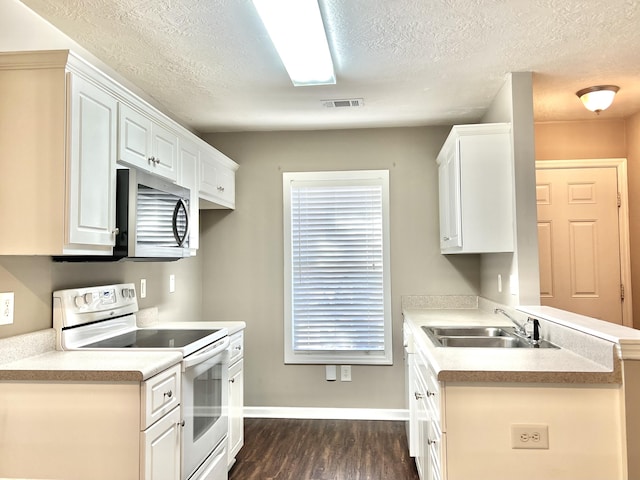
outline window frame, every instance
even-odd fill
[[[352,364],[393,365],[392,338],[391,286],[390,239],[389,198],[389,170],[352,170],[344,171],[283,172],[284,275],[284,364]],[[311,182],[316,183],[325,182],[334,185],[372,181],[379,182],[382,192],[383,289],[384,331],[384,350],[377,351],[294,351],[293,346],[293,285],[291,193],[292,182]]]

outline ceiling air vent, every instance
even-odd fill
[[[360,107],[364,106],[364,102],[362,98],[355,98],[353,99],[326,100],[321,101],[322,105],[327,108],[334,108],[355,107]]]

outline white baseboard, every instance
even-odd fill
[[[304,407],[271,407],[245,406],[243,410],[244,416],[248,418],[281,418],[304,419],[329,419],[352,420],[381,420],[408,421],[409,417],[408,409],[378,409],[356,408],[326,408]]]

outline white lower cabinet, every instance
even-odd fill
[[[593,384],[519,383],[438,380],[428,354],[416,347],[412,340],[404,341],[407,352],[407,397],[409,401],[410,421],[408,442],[421,480],[538,480],[544,478],[556,480],[594,480],[627,478],[623,451],[624,427],[621,414],[622,388],[617,384]],[[549,449],[515,448],[512,430],[518,425],[540,425],[548,427]],[[513,361],[513,357],[494,355],[494,361]],[[468,351],[469,355],[479,356],[484,353]]]
[[[0,431],[0,478],[56,478],[68,480],[180,480],[181,399],[180,384],[180,366],[176,365],[142,382],[130,381],[0,381],[0,417],[2,424]]]
[[[228,453],[227,468],[231,468],[235,462],[235,457],[242,447],[244,443],[244,416],[243,412],[244,406],[243,358],[243,332],[241,331],[230,336],[229,357],[229,393],[228,398],[229,404],[228,417],[229,415],[228,445]]]
[[[141,451],[143,455],[141,475],[142,480],[175,480],[179,478],[181,466],[180,459],[181,420],[180,407],[176,408],[146,430],[141,433]]]
[[[445,478],[443,474],[444,458],[444,443],[441,412],[442,408],[441,404],[442,398],[441,390],[434,373],[419,355],[415,355],[410,393],[412,397],[412,403],[409,408],[414,410],[412,417],[417,427],[412,432],[417,436],[409,441],[415,445],[415,456],[416,466],[421,480],[440,480]]]

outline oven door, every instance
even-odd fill
[[[225,351],[230,341],[226,338],[217,342],[210,347],[205,348],[183,359],[182,392],[182,412],[183,418],[182,447],[182,480],[188,480],[198,468],[222,441],[226,439],[228,427],[228,366],[225,361]]]

